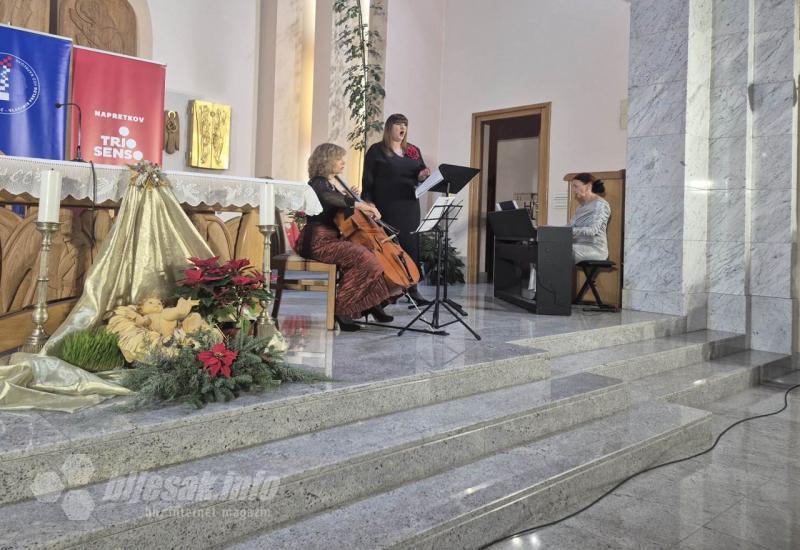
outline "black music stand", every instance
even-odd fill
[[[447,196],[460,192],[481,170],[475,168],[446,164],[439,164],[439,171],[444,180],[429,189],[430,192],[434,192],[443,193]],[[444,278],[443,301],[458,311],[462,316],[467,316],[467,313],[462,306],[448,297],[448,271],[447,262],[444,262]],[[442,252],[446,254],[446,245],[449,241],[449,227],[452,220],[448,219],[444,219],[444,232],[445,246]]]
[[[459,321],[477,340],[482,339],[460,316],[466,317],[467,313],[462,306],[448,297],[448,273],[447,260],[442,258],[447,254],[447,245],[449,241],[449,225],[455,220],[463,205],[451,203],[445,206],[435,204],[418,227],[417,233],[433,232],[436,240],[436,260],[437,264],[436,283],[436,298],[428,305],[397,334],[401,335],[420,319],[432,328],[437,330],[436,334],[448,334],[438,330]],[[461,190],[479,173],[478,169],[441,163],[437,172],[430,178],[442,177],[438,182],[425,180],[416,193],[418,197],[426,191],[444,193],[448,196]],[[455,319],[442,325],[439,320],[441,306],[453,315]],[[432,321],[424,320],[423,315],[433,307]]]

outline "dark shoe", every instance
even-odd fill
[[[422,296],[419,292],[417,285],[412,285],[406,292],[407,296],[414,302],[418,305],[426,305],[431,303],[431,301]]]
[[[338,325],[340,330],[344,332],[354,332],[360,330],[361,326],[355,323],[351,318],[342,316],[335,316],[335,320]]]
[[[380,305],[376,305],[365,312],[365,316],[372,315],[375,320],[380,323],[388,323],[394,320],[393,316],[386,314],[382,307]]]

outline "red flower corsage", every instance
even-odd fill
[[[407,158],[414,160],[418,160],[421,158],[419,149],[409,143],[404,153]]]

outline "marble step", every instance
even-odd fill
[[[395,412],[548,378],[550,371],[546,353],[509,344],[488,344],[475,347],[461,359],[458,365],[411,375],[364,383],[339,382],[308,384],[290,384],[264,394],[245,395],[229,403],[212,404],[198,411],[182,406],[132,412],[120,412],[118,402],[105,403],[73,414],[47,413],[2,414],[0,423],[0,504],[30,498],[32,481],[41,473],[56,470],[74,453],[88,456],[94,466],[91,483],[161,466],[178,463]]]
[[[584,371],[625,380],[631,380],[739,352],[745,349],[745,336],[732,333],[704,330],[638,342],[607,347],[590,351],[558,357],[551,361],[552,376],[556,377]]]
[[[700,407],[740,392],[759,384],[762,369],[772,363],[783,361],[787,356],[768,352],[750,350],[699,363],[632,381],[630,387],[635,400],[663,399],[672,403],[695,407]]]
[[[387,548],[464,549],[479,548],[497,538],[562,517],[588,503],[614,482],[647,466],[696,452],[711,442],[710,413],[671,404],[652,403],[634,405],[628,410],[481,460],[309,518],[299,522],[239,540],[226,548],[240,550],[271,548],[313,550],[330,548],[367,549]]]
[[[764,367],[761,372],[761,384],[785,390],[796,384],[800,383],[800,366],[797,362],[797,358],[787,354],[782,361],[775,361]]]
[[[116,548],[136,545],[148,547],[184,547],[190,539],[194,547],[220,543],[231,538],[290,521],[462,465],[500,451],[624,410],[630,402],[626,383],[584,372],[575,376],[526,384],[409,410],[202,459],[113,480],[0,507],[0,549],[16,543],[28,548]],[[164,493],[170,488],[182,487],[199,478],[209,480],[202,499],[180,498],[180,492]],[[78,454],[65,468],[49,473],[56,481],[65,477],[77,462],[79,473],[91,468],[91,462]],[[244,476],[253,476],[259,492],[254,499],[245,498],[245,492],[231,491]],[[89,511],[82,521],[70,520],[65,511],[83,509]]]
[[[655,319],[631,322],[626,319],[626,315],[641,315],[641,312],[621,311],[618,323],[596,328],[590,328],[598,323],[597,316],[603,314],[594,314],[588,318],[586,329],[573,332],[567,332],[545,336],[515,340],[510,343],[546,350],[553,358],[603,348],[680,334],[686,333],[686,317],[667,317],[661,316]]]

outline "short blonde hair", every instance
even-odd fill
[[[331,143],[324,143],[317,146],[309,158],[308,165],[308,173],[310,178],[319,177],[319,176],[327,178],[334,172],[333,166],[334,162],[342,158],[346,155],[346,150],[338,145]]]

